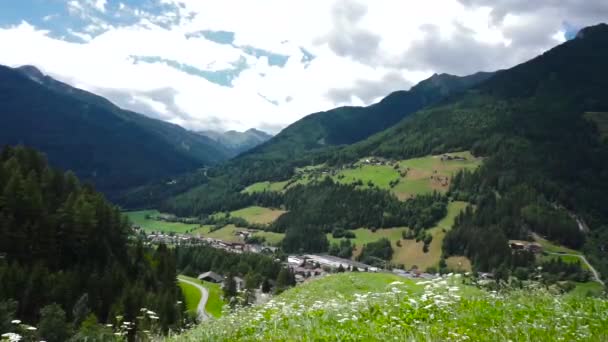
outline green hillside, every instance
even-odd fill
[[[158,207],[162,205],[174,212],[201,211],[208,213],[237,209],[237,207],[226,208],[223,203],[227,197],[235,197],[234,192],[238,192],[255,183],[261,182],[244,191],[248,193],[266,188],[269,182],[283,181],[293,176],[295,168],[302,166],[316,165],[315,160],[327,158],[338,146],[360,141],[395,124],[412,113],[425,107],[439,102],[450,96],[460,93],[490,77],[492,73],[480,73],[464,77],[459,77],[446,74],[436,75],[421,82],[408,91],[399,91],[391,94],[378,103],[365,107],[343,107],[309,115],[289,126],[271,139],[225,164],[210,170],[209,175],[215,179],[203,179],[193,183],[187,182],[194,177],[189,175],[178,178],[178,184],[191,184],[189,189],[180,187],[181,195],[162,182],[158,182],[142,189],[134,189],[119,199],[120,203],[128,207]],[[191,208],[192,201],[198,202],[195,209]],[[276,189],[282,185],[277,183],[272,189]]]
[[[169,339],[175,341],[374,341],[390,340],[445,341],[522,341],[588,340],[598,341],[607,339],[608,323],[603,314],[608,308],[608,303],[605,299],[555,295],[533,287],[528,289],[491,293],[463,285],[461,278],[455,277],[440,278],[429,281],[414,281],[388,274],[347,273],[329,276],[291,289],[263,305],[239,310],[219,320],[204,324],[186,333]]]

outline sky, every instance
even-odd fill
[[[54,78],[105,97],[121,107],[196,130],[244,130],[254,127],[273,134],[306,115],[344,105],[368,105],[397,90],[404,90],[435,73],[462,75],[511,67],[527,60],[574,36],[580,28],[608,20],[608,1],[604,0],[307,0],[26,0],[11,1],[0,1],[0,64],[11,66],[33,65]]]

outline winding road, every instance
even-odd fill
[[[201,293],[201,298],[197,307],[197,311],[199,319],[203,321],[209,320],[211,316],[206,312],[205,308],[208,298],[209,294],[207,289],[201,285],[197,283],[184,278],[178,277],[178,281],[186,283],[196,287]]]
[[[599,272],[590,264],[584,255],[580,254],[559,253],[551,252],[547,252],[547,254],[553,255],[572,256],[580,258],[582,262],[586,264],[593,275],[595,281],[605,286],[605,283],[601,280]]]

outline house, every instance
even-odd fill
[[[520,240],[509,240],[508,243],[510,248],[515,251],[521,251],[521,250],[530,252],[536,254],[542,253],[543,249],[542,245],[536,242],[532,242]]]
[[[245,290],[245,283],[244,279],[236,276],[234,276],[233,279],[235,283],[235,287],[237,292],[241,292],[241,291]],[[225,278],[221,285],[222,288],[225,288],[227,284]]]
[[[237,293],[238,292],[243,291],[245,288],[245,283],[244,279],[236,276],[234,278],[236,286]]]
[[[224,278],[220,275],[214,272],[210,271],[203,273],[197,277],[199,278],[197,279],[201,280],[216,283],[220,283],[222,282]]]

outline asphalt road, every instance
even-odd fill
[[[182,278],[178,277],[178,281],[186,283],[196,287],[201,293],[201,298],[198,305],[197,310],[198,315],[200,320],[203,321],[210,319],[210,315],[206,312],[205,308],[208,298],[209,295],[208,290],[201,285],[195,282]]]

